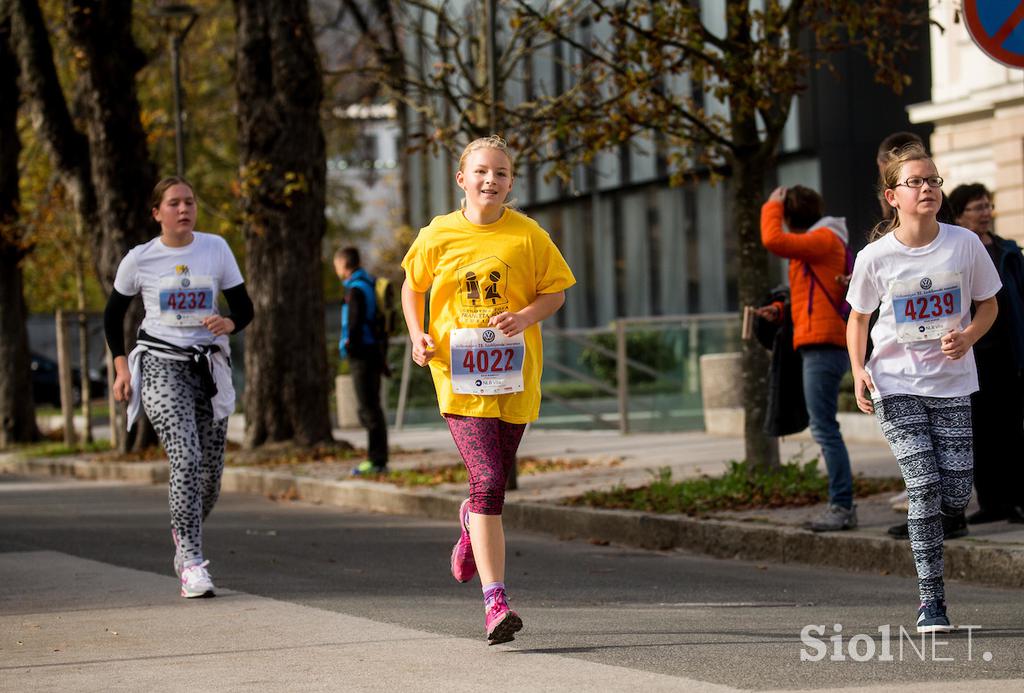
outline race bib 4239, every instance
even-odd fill
[[[938,339],[961,324],[962,294],[960,272],[942,272],[916,279],[892,282],[890,290],[896,327],[897,340],[904,343],[908,342]]]
[[[525,355],[525,341],[522,333],[514,337],[505,337],[499,330],[492,328],[459,328],[451,330],[449,337],[451,360],[450,368],[453,391],[458,394],[492,395],[507,394],[524,391],[523,366]]]

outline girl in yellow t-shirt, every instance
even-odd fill
[[[543,357],[540,322],[555,313],[564,303],[564,290],[576,283],[571,271],[547,233],[534,220],[505,206],[514,180],[514,159],[502,138],[493,136],[471,141],[461,156],[455,182],[466,192],[462,209],[436,218],[419,233],[402,263],[407,275],[402,290],[402,305],[413,346],[412,359],[420,366],[430,365],[440,409],[468,471],[470,496],[461,505],[459,515],[461,535],[452,552],[451,569],[456,581],[466,582],[479,572],[483,590],[488,645],[511,641],[523,625],[520,617],[509,608],[504,584],[505,542],[501,518],[506,481],[527,423],[538,418]],[[430,294],[429,326],[422,325],[427,290]]]

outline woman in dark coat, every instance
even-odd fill
[[[1016,242],[1002,238],[993,232],[993,206],[991,193],[980,182],[956,187],[948,197],[958,225],[976,232],[988,251],[1004,285],[997,295],[999,313],[991,329],[974,345],[980,390],[972,395],[973,427],[975,459],[974,473],[979,509],[967,517],[968,524],[978,524],[1006,520],[1024,523],[1024,403],[1024,255]]]

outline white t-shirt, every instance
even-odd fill
[[[879,318],[872,330],[873,352],[865,367],[875,384],[874,398],[896,394],[908,394],[932,397],[954,397],[968,395],[979,389],[973,348],[959,360],[950,360],[941,351],[940,337],[954,328],[963,329],[971,323],[971,303],[993,297],[1001,287],[999,276],[984,246],[976,234],[962,227],[940,223],[938,236],[927,246],[915,248],[905,246],[891,233],[868,245],[857,256],[847,296],[848,303],[858,313],[869,314],[880,307]]]
[[[182,347],[217,344],[228,353],[228,335],[216,338],[199,322],[206,316],[219,313],[216,299],[220,291],[240,285],[244,281],[233,254],[223,237],[194,231],[193,241],[187,246],[176,248],[166,246],[159,237],[131,249],[119,265],[113,288],[123,295],[133,296],[141,291],[145,308],[145,317],[140,327],[150,335]]]

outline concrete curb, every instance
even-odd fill
[[[816,534],[796,528],[630,511],[594,509],[509,500],[502,515],[507,528],[654,550],[680,549],[719,558],[806,564],[856,571],[912,576],[916,574],[908,544],[862,531]],[[363,480],[330,481],[250,468],[226,468],[221,490],[286,498],[359,510],[449,520],[455,517],[463,495],[420,489],[409,489]],[[1024,588],[1024,549],[1014,545],[980,544],[968,538],[945,544],[946,575],[959,579],[1001,587]],[[93,463],[7,454],[0,456],[0,472],[157,484],[167,482],[167,463]]]
[[[67,458],[30,457],[17,453],[0,454],[0,472],[28,475],[59,476],[88,480],[120,481],[152,484],[167,483],[169,476],[168,462],[88,462]]]

